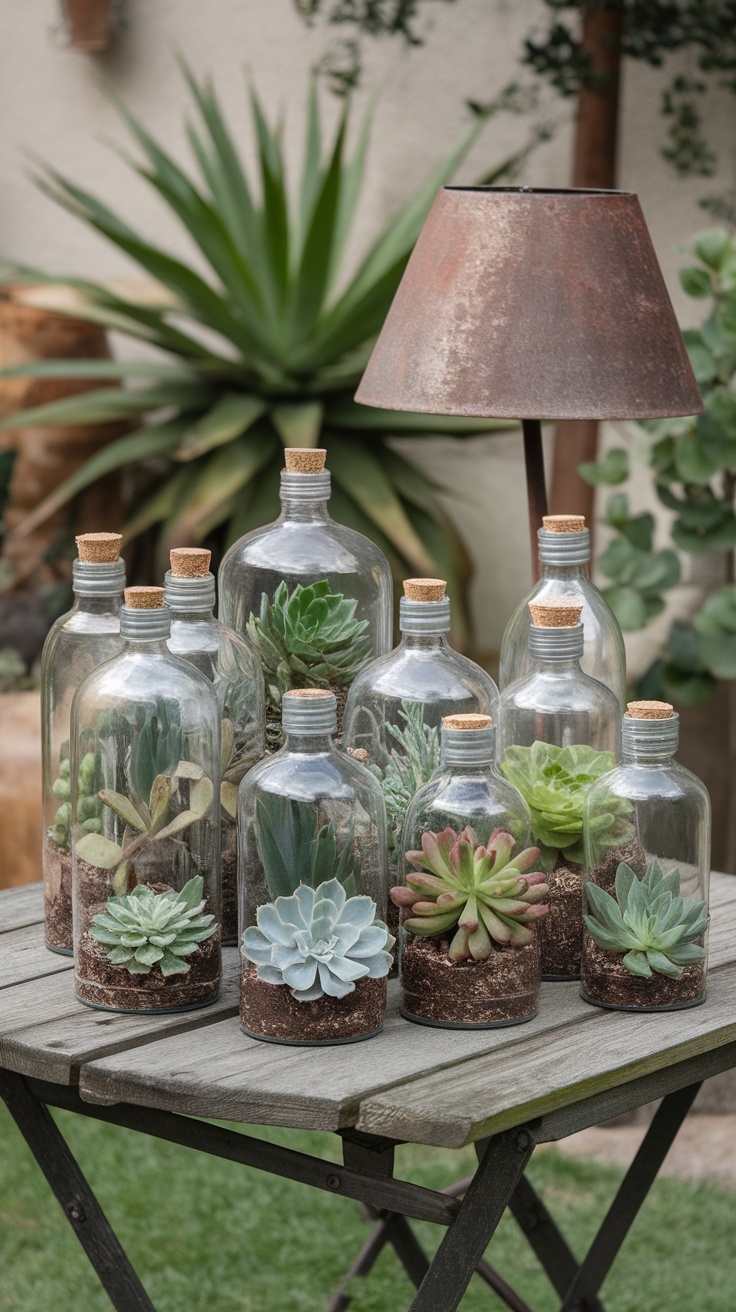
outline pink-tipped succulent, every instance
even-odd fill
[[[543,873],[529,871],[539,857],[539,848],[528,848],[510,858],[516,841],[508,830],[498,829],[493,832],[486,846],[478,845],[476,833],[468,826],[459,835],[449,827],[439,834],[429,831],[422,835],[422,851],[407,852],[406,859],[415,869],[406,876],[406,885],[391,889],[391,899],[405,913],[404,927],[409,933],[423,937],[448,936],[454,929],[448,954],[453,961],[484,960],[490,956],[494,944],[521,948],[533,940],[531,923],[547,914],[548,907],[543,900],[549,892]]]

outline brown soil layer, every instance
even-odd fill
[[[236,840],[233,832],[235,828],[234,823],[231,827],[223,825],[223,846],[221,860],[222,884],[222,938],[223,946],[231,946],[237,944],[238,930],[237,856]],[[230,846],[225,846],[226,839]]]
[[[533,942],[524,948],[496,948],[486,961],[457,963],[450,960],[448,953],[449,943],[444,939],[409,938],[403,950],[401,964],[404,1012],[427,1021],[464,1026],[490,1026],[528,1019],[536,1012],[540,987],[540,957],[539,942],[536,935]]]
[[[123,966],[112,965],[109,961],[105,949],[84,932],[79,945],[75,965],[75,981],[77,997],[84,1003],[109,1010],[154,1012],[183,1009],[202,1005],[217,999],[221,972],[219,932],[203,942],[189,958],[190,968],[188,973],[164,977],[156,965],[146,975],[132,974]]]
[[[45,939],[47,946],[56,951],[71,954],[73,949],[72,903],[72,862],[71,853],[59,847],[48,839],[44,847],[44,903]]]
[[[80,930],[83,934],[88,929],[94,915],[104,912],[109,898],[113,896],[112,881],[114,869],[109,871],[100,869],[77,857],[76,863],[77,873],[77,893]]]
[[[561,863],[545,878],[550,890],[549,895],[545,900],[549,907],[549,913],[539,921],[541,946],[541,969],[543,977],[579,977],[581,959],[583,924],[583,868],[576,864],[566,865]]]
[[[582,980],[583,994],[593,1001],[605,1006],[635,1010],[642,1009],[675,1009],[702,1001],[705,995],[705,962],[685,967],[680,981],[655,973],[648,979],[631,974],[626,968],[617,954],[599,948],[586,931],[583,951]]]
[[[646,874],[647,858],[645,850],[638,839],[634,838],[630,843],[611,849],[603,855],[602,859],[592,873],[593,881],[610,894],[615,896],[615,879],[619,864],[624,863],[631,867],[639,878]]]
[[[242,1026],[252,1035],[282,1042],[309,1044],[344,1042],[374,1033],[382,1027],[387,998],[386,979],[362,979],[357,982],[353,991],[341,1000],[325,996],[315,1001],[303,1002],[295,999],[287,985],[272,985],[258,979],[256,966],[244,961],[242,971],[240,997],[240,1018]]]

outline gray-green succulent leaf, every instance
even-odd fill
[[[187,959],[196,951],[200,944],[217,932],[214,916],[205,912],[204,883],[202,876],[195,876],[179,891],[172,890],[156,893],[148,885],[138,884],[130,893],[108,899],[105,912],[94,915],[89,935],[104,948],[111,964],[124,966],[132,974],[148,974],[156,965],[164,976],[187,973],[191,967]]]
[[[705,931],[708,915],[706,902],[698,899],[686,899],[680,896],[680,876],[677,867],[663,875],[659,863],[652,861],[641,880],[625,862],[619,865],[615,882],[615,897],[591,881],[585,885],[589,912],[585,917],[585,924],[593,940],[600,949],[621,955],[624,966],[630,973],[648,979],[654,972],[676,980],[681,980],[685,966],[699,964],[705,957],[704,948],[697,941]]]

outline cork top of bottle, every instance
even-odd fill
[[[202,548],[192,548],[185,547],[172,549],[170,553],[170,560],[171,572],[175,577],[192,578],[203,577],[209,573],[211,554],[209,550]]]
[[[673,705],[664,702],[653,700],[643,700],[628,703],[625,718],[645,720],[662,720],[671,718],[675,715]]]
[[[118,533],[99,532],[79,535],[75,538],[78,551],[79,560],[88,563],[113,563],[118,560],[122,541],[122,534]]]
[[[325,469],[326,449],[289,447],[285,450],[285,467],[288,472],[305,473],[318,473]]]
[[[582,603],[572,602],[569,598],[559,597],[550,597],[544,602],[530,602],[529,607],[533,624],[538,627],[551,628],[573,627],[581,623]]]
[[[442,718],[442,724],[446,729],[457,730],[470,730],[489,729],[493,727],[493,718],[489,715],[480,713],[451,714]]]
[[[565,514],[563,515],[549,515],[543,516],[543,527],[547,532],[562,533],[570,533],[583,531],[586,527],[585,517],[580,515]]]
[[[144,610],[161,609],[164,604],[164,588],[152,586],[136,586],[126,588],[124,594],[126,606],[131,609]]]
[[[312,688],[306,688],[302,689],[291,689],[284,693],[284,698],[293,699],[326,699],[334,697],[333,693],[326,689]]]
[[[412,578],[403,581],[404,595],[406,599],[414,601],[439,601],[444,600],[446,593],[446,581],[440,579],[426,578]]]

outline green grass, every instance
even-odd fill
[[[354,1203],[131,1132],[64,1113],[58,1121],[160,1312],[324,1312],[328,1295],[368,1232]],[[656,1184],[604,1289],[607,1312],[726,1312],[736,1306],[736,1194],[711,1185],[662,1180]],[[109,1312],[110,1305],[12,1121],[3,1108],[0,1125],[0,1309],[21,1312]],[[563,1156],[551,1149],[536,1155],[530,1173],[578,1253],[589,1243],[620,1178],[620,1172]],[[539,1312],[557,1308],[554,1295],[512,1220],[505,1217],[490,1248],[490,1259]],[[357,1281],[354,1312],[404,1312],[412,1289],[392,1252],[385,1249],[368,1281]],[[472,1168],[474,1155],[408,1147],[399,1150],[398,1172],[426,1186],[440,1187]],[[331,1135],[268,1131],[261,1136],[335,1159],[337,1142]],[[490,1312],[501,1305],[476,1278],[462,1303],[462,1312]],[[416,1228],[428,1248],[439,1242],[439,1229],[423,1223]]]

